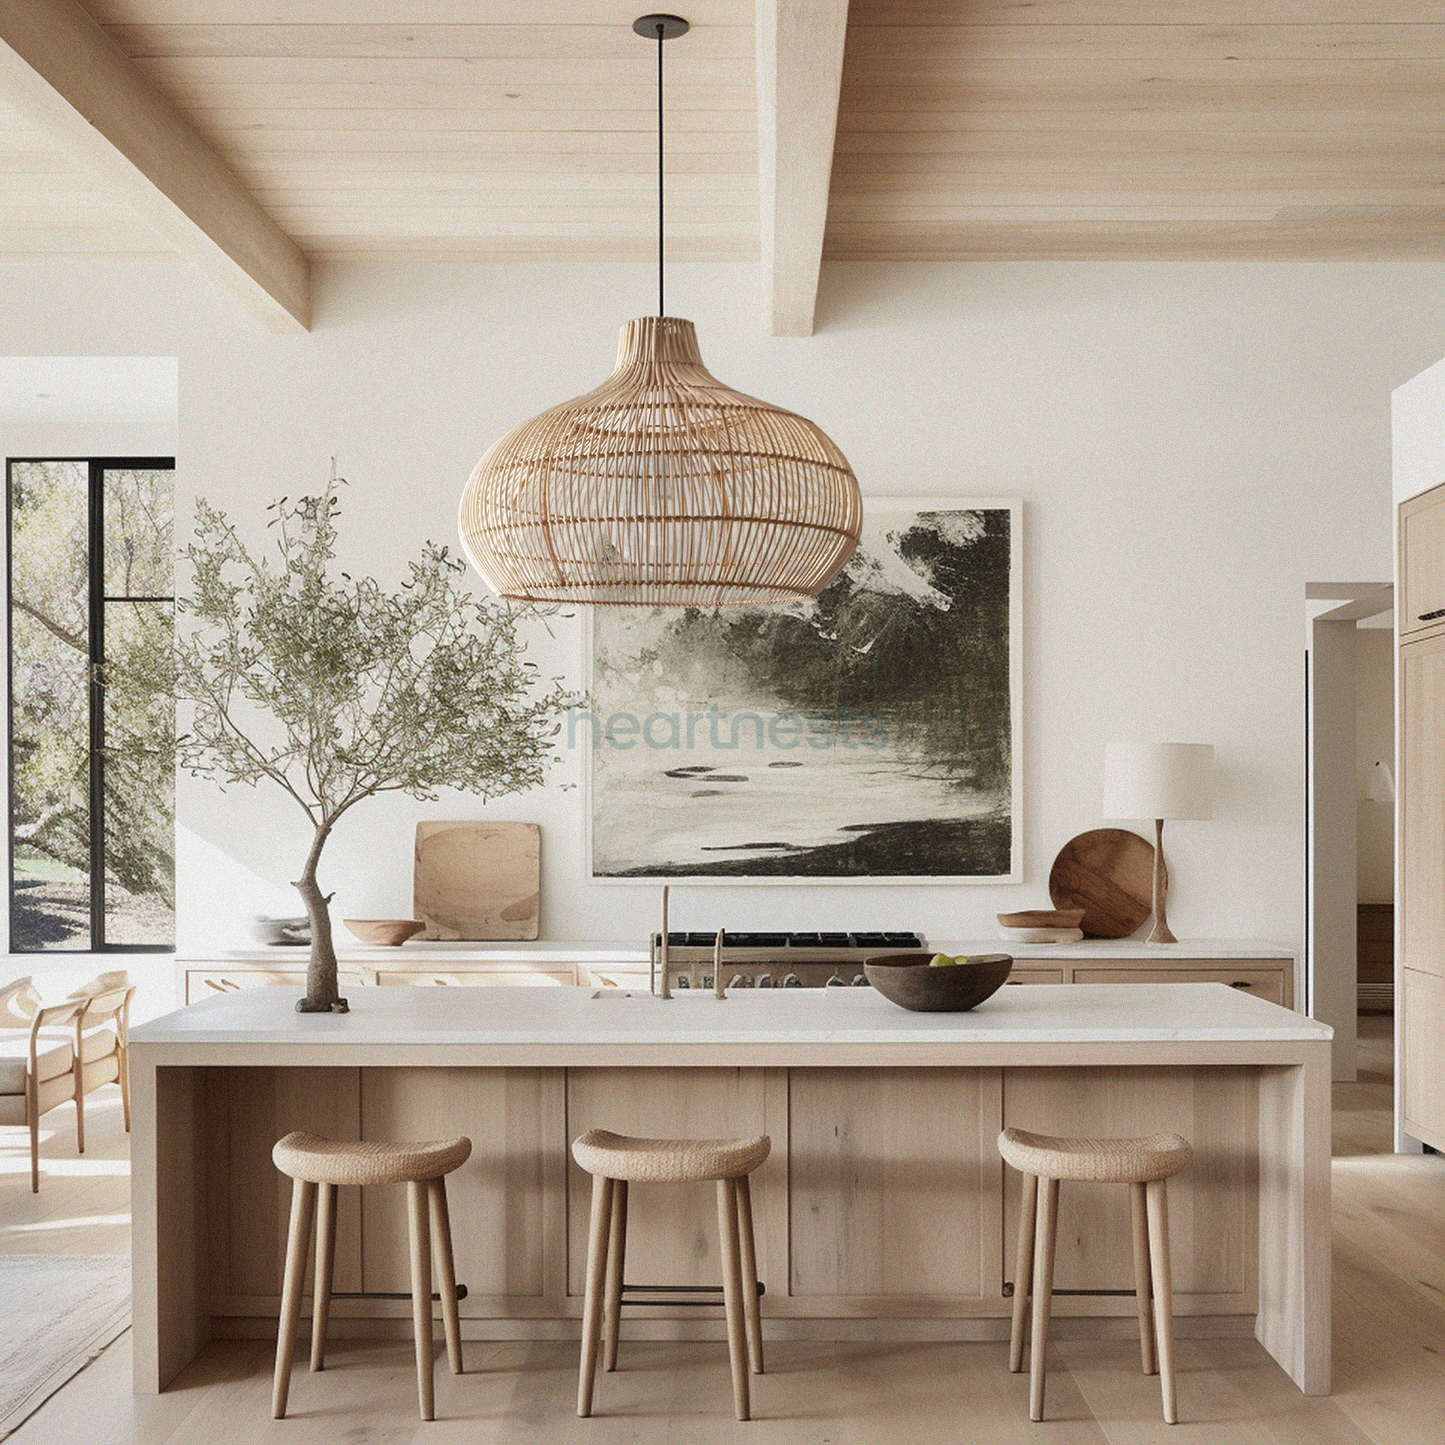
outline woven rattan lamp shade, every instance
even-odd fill
[[[835,576],[858,544],[863,513],[859,486],[845,457],[821,430],[807,419],[726,387],[704,369],[692,322],[674,317],[645,317],[622,327],[616,369],[600,388],[527,421],[497,442],[480,461],[463,492],[459,522],[464,552],[491,588],[504,598],[581,603],[714,605],[783,602],[814,596]]]

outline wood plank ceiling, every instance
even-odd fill
[[[1445,253],[1445,12],[1438,0],[852,0],[825,255],[850,258],[979,259],[1316,259],[1437,257]]]
[[[1445,13],[1434,0],[851,0],[824,255],[845,259],[1414,258],[1445,253]],[[653,246],[653,54],[631,30],[635,0],[82,0],[83,5],[305,252],[566,260],[650,258]],[[753,0],[676,0],[695,28],[668,48],[669,247],[676,258],[747,261],[760,255]],[[0,107],[0,255],[158,252],[166,246],[37,129]]]

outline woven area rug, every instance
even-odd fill
[[[0,1440],[11,1433],[41,1404],[114,1341],[130,1324],[129,1258],[125,1256],[74,1256],[0,1253]]]

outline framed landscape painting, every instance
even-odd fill
[[[924,501],[867,500],[862,543],[841,573],[815,600],[780,608],[594,608],[590,625],[588,706],[572,709],[568,740],[590,750],[589,843],[591,877],[598,880],[787,881],[1013,881],[1019,862],[1020,503],[1007,500]]]

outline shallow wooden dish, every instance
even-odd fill
[[[369,920],[343,919],[344,926],[356,937],[365,943],[375,946],[398,946],[424,929],[426,925],[423,920],[411,919],[379,919]]]
[[[864,972],[870,984],[892,1002],[910,1011],[967,1011],[988,998],[1006,982],[1014,961],[1009,954],[974,955],[967,963],[935,967],[929,966],[927,955],[916,952],[875,956],[864,961]]]
[[[1079,927],[1086,911],[1081,908],[1039,909],[1000,913],[996,915],[999,925],[1010,928],[1055,928],[1074,929]]]

